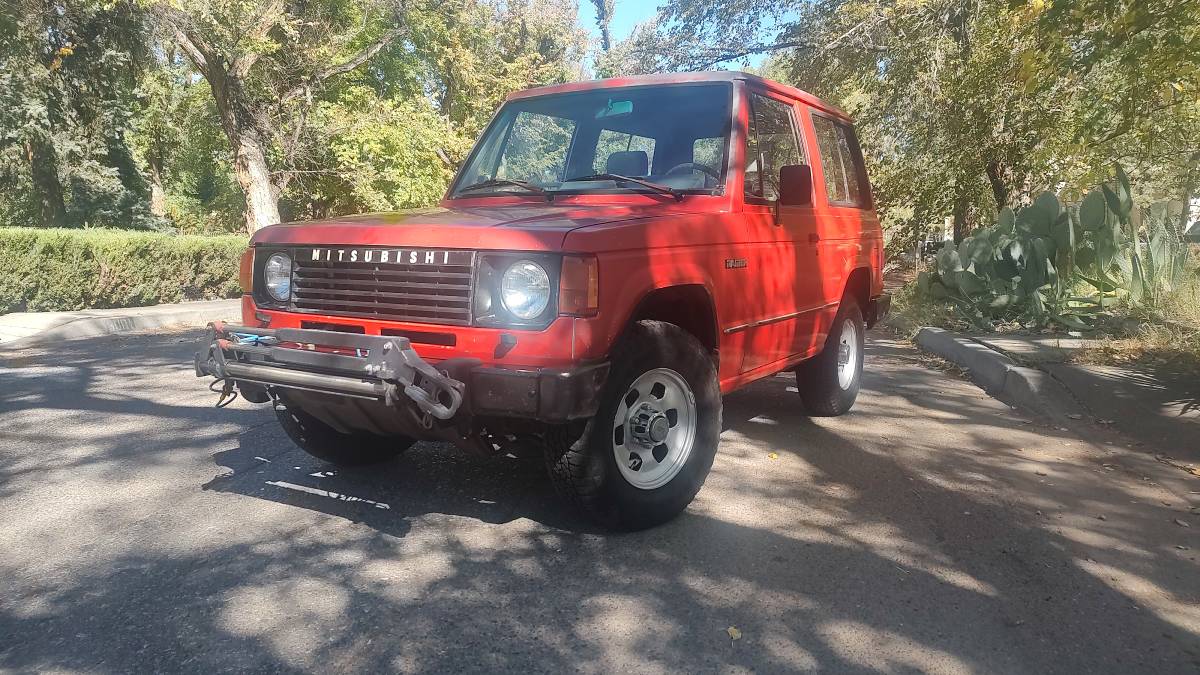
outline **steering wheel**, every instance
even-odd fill
[[[679,174],[692,171],[699,171],[711,177],[715,181],[720,179],[720,175],[716,169],[703,164],[692,162],[686,162],[676,165],[667,171],[663,176],[670,176],[674,174]]]

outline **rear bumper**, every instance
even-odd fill
[[[195,356],[196,375],[224,378],[236,384],[243,396],[254,403],[270,400],[269,391],[276,390],[310,399],[314,396],[353,399],[378,411],[381,405],[414,418],[427,429],[437,420],[461,427],[478,417],[513,417],[555,423],[593,416],[598,408],[600,391],[608,374],[608,362],[589,364],[567,369],[515,369],[481,365],[478,359],[455,358],[431,363],[417,355],[407,338],[396,336],[372,336],[320,330],[254,328],[213,323]]]

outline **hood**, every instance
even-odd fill
[[[492,250],[559,250],[568,232],[577,229],[616,221],[637,219],[684,211],[677,205],[568,205],[511,203],[498,205],[422,209],[358,215],[318,221],[277,224],[259,230],[252,238],[253,244],[306,245],[400,246]]]

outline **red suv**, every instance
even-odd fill
[[[859,392],[865,329],[887,312],[888,298],[882,291],[882,237],[854,128],[846,114],[802,91],[742,73],[695,73],[571,83],[514,93],[502,106],[436,208],[275,225],[257,232],[243,260],[243,327],[214,324],[196,360],[198,374],[223,378],[226,397],[236,388],[250,402],[273,403],[285,432],[303,449],[322,460],[345,465],[387,460],[420,440],[444,440],[483,454],[538,447],[559,490],[606,527],[635,530],[667,521],[688,506],[709,473],[722,431],[722,394],[783,371],[795,371],[801,402],[811,415],[839,415],[849,410]]]

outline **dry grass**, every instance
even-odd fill
[[[1079,351],[1073,360],[1080,363],[1129,366],[1141,369],[1164,370],[1177,373],[1189,373],[1200,377],[1200,330],[1185,331],[1171,327],[1148,324],[1136,335],[1128,337],[1106,337]]]
[[[1077,362],[1101,365],[1114,365],[1200,375],[1200,277],[1193,268],[1186,284],[1169,295],[1158,308],[1150,309],[1126,307],[1115,308],[1112,316],[1093,333],[1085,334],[1091,344],[1078,352],[1074,358]],[[915,273],[903,274],[893,271],[893,306],[887,324],[900,339],[911,339],[922,326],[934,326],[961,332],[976,332],[975,328],[960,317],[949,303],[928,302],[916,296]],[[1015,323],[996,327],[998,332],[1028,333],[1027,329]]]
[[[1092,346],[1081,351],[1076,358],[1078,362],[1106,365],[1118,365],[1168,370],[1174,372],[1200,374],[1200,276],[1192,275],[1187,284],[1167,297],[1161,308],[1153,311],[1129,310],[1108,326],[1104,336]]]

